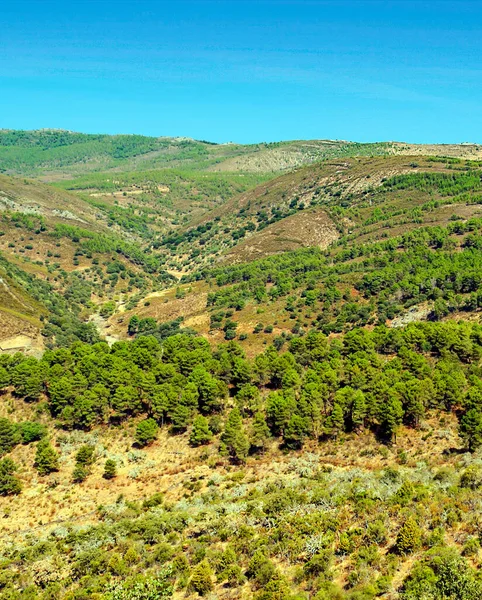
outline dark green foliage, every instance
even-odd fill
[[[35,458],[35,461],[34,465],[40,475],[44,476],[59,470],[59,458],[58,454],[50,444],[49,440],[45,438],[38,442]]]
[[[461,417],[459,430],[461,438],[466,442],[469,450],[473,452],[482,445],[482,405],[477,408],[471,408]]]
[[[0,496],[12,495],[16,495],[20,493],[22,487],[20,482],[14,474],[17,469],[17,465],[8,457],[0,460]]]
[[[251,432],[250,441],[252,447],[256,450],[264,451],[271,434],[266,422],[264,414],[258,411],[254,416]]]
[[[95,459],[95,447],[91,445],[84,445],[77,451],[76,456],[76,463],[83,466],[91,466]]]
[[[117,475],[117,467],[116,462],[112,459],[107,459],[105,463],[103,476],[104,478],[109,480],[115,478]]]
[[[210,442],[214,434],[210,431],[208,419],[202,415],[199,415],[194,418],[191,434],[189,440],[192,446],[198,446],[206,444]]]
[[[229,455],[233,459],[239,461],[243,461],[246,459],[250,445],[247,437],[244,431],[241,415],[238,408],[231,410],[228,416],[223,434],[221,435],[222,451]]]
[[[140,422],[137,426],[136,431],[135,438],[138,445],[142,447],[149,445],[156,439],[158,431],[158,426],[155,420],[150,418]]]
[[[19,437],[18,432],[14,424],[5,418],[0,418],[0,455],[3,455],[11,451],[14,447],[19,441]]]
[[[482,594],[482,586],[476,578],[475,572],[463,558],[452,548],[437,548],[427,554],[423,561],[417,562],[412,571],[405,581],[401,591],[401,599],[406,600],[418,600],[423,597],[429,600],[478,600]]]
[[[41,440],[47,434],[45,426],[37,422],[27,422],[29,421],[21,423],[19,428],[22,439],[22,443],[27,444],[32,442]]]

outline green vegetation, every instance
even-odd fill
[[[264,143],[245,146],[236,144],[218,145],[210,142],[181,138],[158,138],[135,135],[119,135],[85,134],[59,130],[17,131],[13,130],[0,130],[0,160],[3,170],[19,174],[34,174],[44,171],[78,174],[95,171],[105,171],[120,167],[141,170],[171,167],[187,167],[193,169],[206,169],[231,158],[242,158],[241,163],[248,170],[261,170],[256,165],[261,155],[265,157],[267,171],[279,171],[293,164],[305,164],[337,156],[384,155],[391,149],[391,144],[361,144],[349,142],[281,142],[269,144]],[[272,150],[282,153],[270,159]],[[283,153],[288,156],[283,161]]]
[[[18,353],[0,354],[0,489],[6,532],[0,543],[0,596],[10,600],[140,600],[183,597],[252,598],[256,600],[419,600],[477,600],[482,596],[480,515],[482,424],[482,237],[480,164],[451,158],[407,158],[385,155],[397,149],[387,144],[359,145],[342,142],[296,142],[242,146],[138,136],[91,136],[61,132],[0,132],[0,159],[7,172],[82,175],[57,182],[56,189],[2,176],[6,199],[0,222],[1,309],[41,328],[45,345],[34,357]],[[322,237],[309,237],[316,222],[331,240],[328,249],[301,246],[311,243],[325,247]],[[293,244],[288,224],[297,222],[305,239]],[[39,202],[21,203],[30,185]],[[287,163],[301,167],[274,180]]]

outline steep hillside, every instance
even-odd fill
[[[250,355],[275,338],[280,345],[291,335],[317,327],[326,333],[343,331],[353,326],[382,322],[404,323],[413,320],[471,313],[478,319],[478,301],[470,299],[479,287],[458,283],[459,273],[475,271],[478,282],[478,261],[482,261],[477,243],[482,215],[481,171],[477,163],[430,160],[414,162],[413,158],[391,157],[375,159],[358,159],[307,167],[267,183],[227,202],[225,215],[217,208],[205,222],[181,235],[163,241],[172,252],[185,257],[184,264],[218,264],[184,276],[187,282],[158,294],[151,294],[136,307],[110,319],[112,330],[124,336],[130,319],[135,314],[148,323],[150,317],[160,322],[183,318],[186,326],[193,327],[215,342],[237,336]],[[232,236],[232,231],[244,230],[243,236]],[[416,276],[410,270],[416,265]]]
[[[170,268],[184,273],[218,263],[236,263],[303,247],[316,246],[324,248],[342,234],[353,240],[359,235],[371,240],[398,234],[420,224],[447,223],[449,218],[460,213],[462,219],[478,212],[476,201],[469,206],[454,183],[453,190],[443,191],[435,183],[419,187],[409,179],[405,189],[392,189],[386,183],[393,178],[410,174],[431,173],[442,177],[460,174],[459,179],[464,180],[464,172],[479,169],[477,162],[454,159],[392,156],[394,157],[356,158],[341,160],[330,160],[301,168],[266,182],[253,189],[234,196],[214,210],[193,221],[191,225],[168,234],[159,242],[171,256],[166,260]],[[463,186],[470,188],[477,175],[472,175]],[[288,218],[294,219],[292,227]]]
[[[83,323],[95,309],[110,313],[115,307],[114,298],[120,294],[141,295],[173,278],[162,268],[163,258],[150,251],[146,252],[122,223],[110,223],[106,215],[90,203],[77,196],[34,181],[0,176],[0,275],[2,282],[0,305],[3,326],[0,335],[0,346],[14,350],[23,347],[38,351],[42,346],[38,336],[41,328],[47,339],[55,338],[73,341],[78,334],[83,340]],[[92,334],[92,327],[85,325],[87,338]]]

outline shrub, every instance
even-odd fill
[[[399,554],[407,554],[414,551],[420,546],[422,533],[420,528],[414,518],[415,517],[409,517],[399,530],[396,541],[396,549]]]
[[[474,465],[470,465],[462,474],[460,480],[460,487],[464,488],[468,488],[474,490],[479,488],[482,484],[482,469]]]
[[[207,561],[203,560],[198,564],[193,573],[190,580],[189,585],[189,589],[197,593],[202,596],[213,590],[213,573]]]
[[[81,483],[86,480],[87,476],[88,476],[90,471],[89,470],[86,466],[79,463],[78,462],[74,468],[72,475],[72,481],[75,483]]]
[[[20,432],[23,444],[28,444],[35,441],[38,441],[43,438],[46,434],[46,428],[41,424],[37,422],[31,422],[27,421],[20,424]]]

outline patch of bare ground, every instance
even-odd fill
[[[174,320],[180,317],[184,318],[184,326],[189,326],[187,322],[191,319],[197,319],[199,324],[206,322],[206,305],[209,285],[199,282],[191,284],[182,285],[178,288],[185,297],[176,297],[176,289],[172,288],[150,293],[141,300],[136,308],[123,311],[121,317],[117,314],[108,319],[111,326],[110,334],[115,335],[126,336],[127,326],[130,319],[134,314],[142,318],[154,318],[159,322],[164,322]]]
[[[411,144],[400,142],[393,142],[391,152],[395,154],[413,156],[417,155],[422,156],[435,156],[448,157],[477,160],[482,158],[482,145],[472,144]]]
[[[236,246],[221,258],[221,263],[233,263],[246,262],[281,252],[291,251],[303,247],[316,246],[324,250],[339,237],[336,226],[323,209],[313,209],[300,212],[267,227]]]

